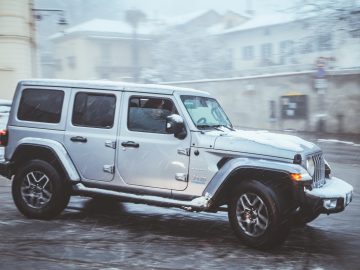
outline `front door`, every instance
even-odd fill
[[[68,152],[82,178],[89,180],[111,181],[114,177],[115,167],[116,136],[121,92],[100,91],[81,89],[73,89],[70,108],[73,110],[69,111],[65,137],[65,145]]]
[[[118,153],[117,164],[122,179],[128,184],[149,187],[178,190],[184,190],[187,186],[189,160],[190,134],[183,140],[175,138],[173,134],[167,134],[165,131],[165,120],[167,116],[174,113],[178,113],[175,102],[171,96],[165,96],[153,94],[136,94],[128,92],[124,93],[121,131],[118,142],[119,148],[117,149]]]

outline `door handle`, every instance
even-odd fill
[[[76,137],[71,137],[70,140],[74,142],[80,142],[85,143],[87,142],[87,138],[80,136],[74,136]]]
[[[126,141],[128,142],[123,142],[120,144],[124,147],[126,147],[139,148],[139,144],[132,141]]]

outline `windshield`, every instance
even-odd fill
[[[191,117],[194,124],[200,129],[206,129],[213,128],[226,127],[232,130],[232,125],[225,113],[219,104],[215,99],[206,97],[194,96],[182,95],[181,99],[188,112]]]

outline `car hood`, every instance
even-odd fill
[[[259,155],[271,156],[284,158],[293,159],[295,154],[306,154],[321,150],[316,145],[293,135],[278,134],[265,131],[247,131],[237,130],[231,132],[219,134],[219,136],[215,138],[214,149],[219,150],[223,150],[247,153]]]

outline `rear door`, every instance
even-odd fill
[[[71,98],[70,107],[65,135],[65,145],[68,152],[82,178],[89,180],[111,181],[114,176],[114,168],[117,127],[120,103],[121,92],[109,91],[100,91],[84,89],[73,89]]]

